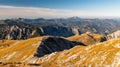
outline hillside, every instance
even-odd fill
[[[46,36],[42,36],[40,37],[32,38],[25,40],[1,40],[0,43],[0,63],[1,61],[0,65],[4,66],[13,64],[14,65],[22,65],[26,64],[27,65],[34,64],[32,65],[39,64],[39,58],[36,57],[40,57],[45,55],[50,54],[51,54],[55,52],[58,52],[71,49],[73,47],[78,45],[85,46],[85,44],[82,44],[86,42],[80,43],[82,42],[77,42],[77,40],[71,41],[70,39],[57,37]],[[79,37],[83,35],[79,35],[78,39],[81,39],[83,38]],[[93,40],[89,41],[89,42],[93,43],[91,42],[95,43],[92,41]],[[38,63],[34,63],[37,61],[38,59]],[[88,37],[86,36],[85,36],[86,38]],[[83,39],[83,40],[87,40],[85,39]],[[87,34],[82,34],[85,35]],[[86,44],[89,45],[91,44]]]
[[[81,42],[82,43],[86,45],[92,45],[98,43],[103,42],[107,40],[106,36],[99,34],[85,33],[84,34],[72,36],[65,39],[67,39],[71,41]]]
[[[70,66],[75,67],[120,67],[119,58],[120,60],[120,46],[119,48],[120,44],[119,46],[120,42],[120,39],[115,39],[117,40],[110,40],[103,43],[95,44],[97,45],[83,46],[77,46],[69,50],[66,50],[61,52],[55,53],[49,55],[43,56],[45,57],[40,58],[41,60],[40,62],[42,67],[62,67],[60,66],[67,67],[65,66],[72,67]]]
[[[88,66],[95,67],[107,67],[105,66],[114,67],[118,67],[120,66],[119,62],[120,56],[119,52],[120,50],[119,43],[120,45],[120,39],[110,40],[100,43],[94,45],[84,46],[76,46],[70,49],[58,52],[53,52],[55,53],[48,54],[42,57],[36,57],[34,56],[37,50],[40,50],[36,48],[38,48],[39,44],[41,41],[42,37],[36,37],[38,38],[34,38],[26,40],[17,41],[8,47],[2,48],[0,50],[0,66],[5,66],[3,67],[12,66],[27,67],[32,66],[49,67],[67,67],[65,66],[72,67],[70,66],[78,67],[76,66],[85,67],[83,66],[88,67]]]
[[[38,38],[34,38],[26,40],[21,40],[10,43],[12,41],[5,41],[3,44],[3,46],[6,46],[6,44],[9,44],[9,46],[4,48],[0,48],[0,61],[5,62],[14,62],[17,61],[15,62],[20,61],[26,61],[27,59],[28,57],[28,59],[32,57],[30,56],[34,56],[33,55],[37,49],[38,45],[39,44],[41,39],[43,38],[41,37],[36,37]]]
[[[85,46],[86,46],[86,45],[80,42],[72,41],[70,41],[64,38],[58,37],[46,37],[48,38],[43,38],[39,46],[35,55],[33,56],[40,57],[41,57],[47,54],[50,54],[55,52],[59,52],[64,50],[73,48],[73,47],[78,45]]]
[[[92,45],[84,46],[85,45],[81,46],[77,45],[72,48],[62,50],[58,51],[58,47],[60,46],[63,47],[67,48],[65,47],[70,47],[70,43],[72,45],[75,43],[69,42],[72,40],[74,41],[78,39],[80,39],[87,40],[81,37],[84,35],[85,38],[86,33],[81,35],[73,36],[68,38],[70,41],[64,40],[64,37],[63,39],[59,38],[53,37],[52,38],[47,36],[32,38],[25,40],[5,40],[0,41],[1,45],[2,45],[0,49],[0,67],[16,66],[23,67],[35,66],[48,67],[54,67],[69,66],[67,67],[74,66],[79,66],[81,67],[86,66],[86,67],[90,66],[95,67],[93,66],[102,67],[110,66],[119,67],[119,60],[118,60],[120,57],[119,52],[120,48],[119,50],[120,39],[109,40],[104,42],[98,43]],[[43,56],[40,57],[35,55],[38,51],[41,55],[42,50],[43,52],[47,51],[48,52],[52,50],[54,52],[46,54]],[[99,36],[100,38],[104,35],[97,34],[93,34],[96,39],[99,39]],[[94,43],[92,40],[88,39],[90,41]],[[65,45],[67,46],[63,46],[61,45]],[[84,40],[83,44],[85,42]],[[55,49],[56,47],[57,49],[57,50]],[[99,41],[101,40],[97,40]],[[76,42],[78,42],[77,40]],[[54,51],[55,50],[57,51]]]

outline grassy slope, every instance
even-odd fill
[[[0,49],[11,46],[13,44],[18,41],[16,40],[0,40]]]
[[[111,40],[101,43],[100,43],[96,45],[82,46],[78,46],[73,48],[69,50],[67,50],[60,52],[48,55],[45,56],[40,59],[44,62],[41,62],[41,65],[44,67],[49,67],[47,66],[52,67],[57,66],[59,67],[64,66],[62,67],[66,66],[64,67],[68,66],[69,67],[69,66],[80,67],[78,66],[83,67],[89,67],[87,66],[94,67],[108,67],[106,66],[111,67],[120,67],[120,59],[119,61],[120,57],[120,39],[115,39],[117,40]],[[46,59],[47,57],[47,61]]]
[[[81,42],[86,45],[90,45],[100,42],[101,38],[105,37],[103,36],[105,35],[97,34],[86,34],[88,33],[85,34],[77,35],[69,37],[66,39],[73,41]]]
[[[31,59],[29,58],[33,57],[34,53],[35,53],[38,46],[42,37],[38,37],[36,38],[32,38],[27,40],[13,41],[6,41],[8,42],[5,41],[4,43],[0,43],[4,45],[9,44],[13,44],[4,48],[1,48],[0,51],[0,61],[5,62],[15,62],[20,61],[18,62],[23,61],[21,62],[28,60],[26,59]]]
[[[56,52],[49,55],[45,55],[44,57],[38,58],[33,57],[34,53],[35,53],[40,41],[42,38],[43,37],[38,37],[36,38],[31,38],[31,39],[12,42],[12,45],[9,46],[4,48],[0,49],[0,61],[5,62],[16,62],[37,63],[41,64],[41,66],[46,67],[64,67],[68,66],[68,67],[72,66],[77,67],[77,66],[84,67],[84,66],[89,67],[87,66],[96,67],[94,66],[99,67],[104,67],[108,66],[109,67],[111,66],[116,67],[120,67],[119,58],[120,60],[120,39],[105,41],[107,42],[100,43],[95,45],[83,46],[77,46],[69,50],[65,50],[61,52]],[[8,43],[10,44],[9,41]],[[21,66],[22,67],[25,65]]]

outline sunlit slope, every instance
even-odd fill
[[[85,46],[77,46],[69,50],[61,51],[63,52],[53,53],[49,55],[47,55],[41,58],[41,66],[46,67],[72,67],[70,66],[75,67],[120,67],[120,39],[115,39],[117,40],[111,40],[101,43],[95,45]]]
[[[56,52],[49,54],[46,55],[42,57],[34,57],[35,52],[36,54],[37,49],[40,44],[41,41],[43,37],[35,37],[37,38],[33,38],[25,40],[15,40],[17,41],[8,40],[8,42],[6,41],[0,41],[0,42],[3,46],[5,42],[5,44],[10,44],[9,46],[1,48],[0,51],[0,62],[3,62],[0,65],[4,67],[8,65],[12,65],[20,67],[31,67],[39,65],[39,67],[120,67],[120,60],[119,62],[120,56],[120,39],[110,40],[105,42],[99,43],[93,45],[85,46],[76,46],[68,50],[65,50],[60,52]],[[73,39],[74,41],[76,41],[80,38],[76,36]],[[97,39],[101,36],[95,35],[94,35]],[[72,38],[70,39],[72,40]],[[74,40],[75,38],[76,40]],[[5,63],[6,65],[4,65]],[[7,66],[9,67],[11,66]],[[89,42],[89,39],[88,40]]]
[[[67,38],[68,40],[80,42],[86,45],[90,45],[95,44],[101,42],[106,41],[106,40],[105,36],[100,34],[96,34],[84,33],[84,34],[72,36]]]
[[[11,46],[13,44],[18,41],[16,40],[0,40],[0,49]]]
[[[33,57],[34,53],[36,52],[38,45],[39,47],[40,40],[43,38],[41,37],[36,37],[38,38],[33,38],[25,40],[13,41],[3,41],[5,42],[0,44],[6,45],[7,44],[12,44],[10,46],[6,47],[0,49],[0,61],[3,62],[24,62],[28,60]]]

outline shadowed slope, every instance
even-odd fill
[[[71,41],[61,38],[57,37],[47,37],[49,38],[44,38],[41,42],[41,43],[38,48],[37,53],[36,55],[35,53],[35,56],[40,57],[45,55],[48,54],[55,52],[62,51],[66,49],[69,49],[73,47],[78,45],[82,45],[85,46],[85,45],[79,42]]]

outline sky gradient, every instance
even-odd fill
[[[120,4],[120,0],[0,0],[0,18],[13,18],[18,17],[33,18],[37,18],[41,17],[48,18],[53,18],[70,17],[74,16],[85,17],[91,17],[89,18],[96,17],[120,17],[120,8],[119,10]]]

